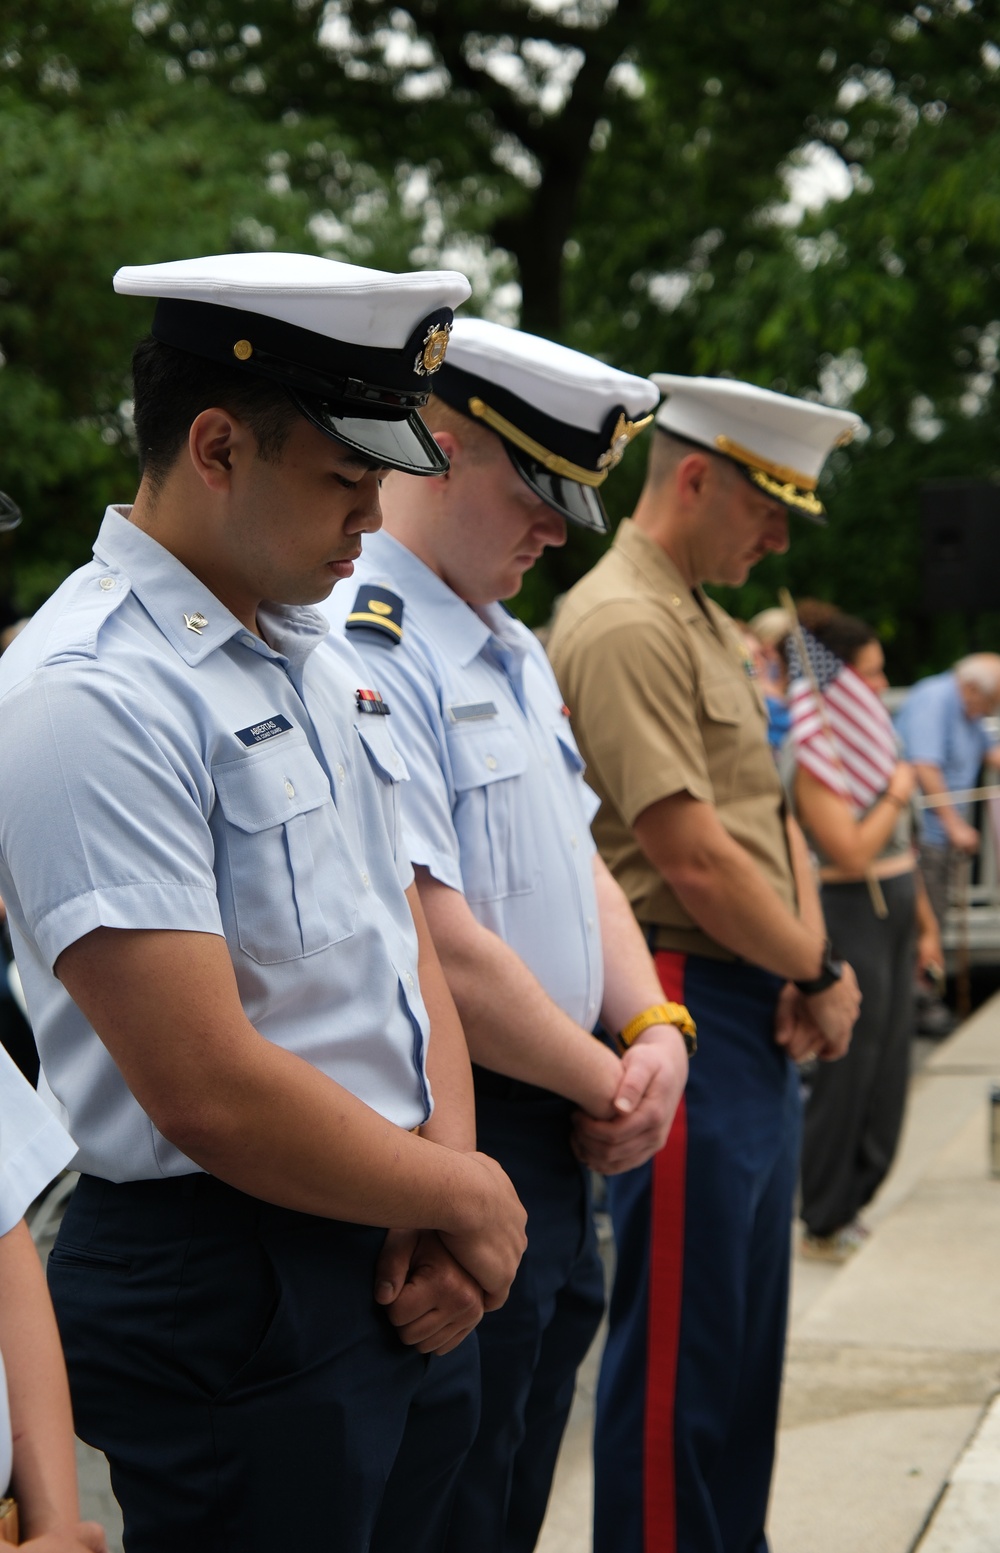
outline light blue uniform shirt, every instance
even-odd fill
[[[897,714],[896,725],[908,761],[934,764],[941,769],[946,786],[950,791],[975,787],[985,755],[997,742],[980,719],[971,720],[965,715],[957,678],[952,670],[919,681],[912,689]],[[926,809],[921,816],[923,838],[928,844],[942,847],[948,844],[944,828],[932,809]],[[970,807],[966,804],[958,804],[955,811],[967,817]]]
[[[399,784],[407,775],[384,717],[358,714],[355,694],[366,685],[364,665],[342,639],[315,654],[329,628],[316,610],[269,605],[257,616],[268,642],[251,634],[169,551],[109,508],[89,563],[64,582],[0,661],[0,886],[50,1097],[79,1145],[78,1168],[116,1181],[185,1174],[198,1168],[157,1131],[127,1088],[107,1051],[52,972],[61,951],[97,927],[194,931],[226,937],[245,1014],[263,1037],[302,1057],[394,1123],[409,1129],[427,1120],[430,1100],[424,1062],[428,1018],[417,985],[417,940],[404,891],[414,876],[399,840]]]
[[[404,836],[411,860],[446,885],[463,893],[476,919],[514,949],[556,1004],[587,1030],[596,1025],[603,994],[603,962],[593,875],[594,845],[588,828],[598,802],[582,779],[583,766],[554,677],[537,638],[498,604],[474,611],[414,555],[385,532],[366,537],[354,582],[386,587],[404,599],[403,640],[397,646],[361,630],[348,633],[366,663],[371,680],[391,708],[392,729],[411,775],[403,796]],[[353,606],[359,588],[342,584],[322,606],[334,625],[333,642]]]

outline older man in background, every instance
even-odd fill
[[[897,728],[907,759],[913,763],[922,792],[931,797],[973,788],[984,765],[1000,768],[1000,753],[996,735],[984,722],[1000,706],[1000,655],[980,652],[959,660],[951,670],[922,679],[912,688],[897,717]],[[969,818],[969,803],[943,803],[927,808],[922,815],[920,869],[937,921],[943,925],[958,861],[979,851],[979,833]],[[944,1002],[924,991],[918,1002],[918,1032],[932,1036],[948,1035],[954,1021]]]

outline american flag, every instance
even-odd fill
[[[889,715],[879,698],[853,669],[803,628],[800,635],[823,703],[820,709],[812,683],[802,662],[794,634],[787,639],[790,685],[791,739],[797,762],[832,791],[848,799],[857,813],[864,813],[885,790],[899,758],[895,734]]]

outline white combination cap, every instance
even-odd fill
[[[120,269],[113,278],[116,292],[158,300],[151,333],[164,344],[285,386],[302,414],[327,435],[383,465],[419,475],[440,472],[448,464],[416,413],[430,395],[432,378],[445,358],[455,308],[471,294],[467,278],[454,271],[428,271],[396,275],[310,255],[256,252],[214,256]]]
[[[542,500],[573,522],[604,533],[608,521],[597,490],[621,459],[630,441],[650,422],[658,396],[649,379],[627,374],[601,361],[541,337],[476,318],[461,318],[455,322],[446,362],[433,385],[433,393],[457,411],[497,432],[518,472]]]
[[[831,450],[849,442],[863,422],[856,414],[729,379],[653,373],[651,380],[665,396],[656,416],[656,424],[676,436],[736,462],[756,486],[770,496],[820,523],[825,522],[825,510],[815,493],[822,467]]]

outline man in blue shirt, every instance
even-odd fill
[[[468,283],[451,273],[394,277],[309,256],[241,254],[119,271],[117,290],[159,299],[152,332],[132,361],[142,479],[134,506],[108,509],[94,555],[39,612],[0,663],[0,884],[44,1068],[44,1093],[75,1136],[82,1176],[48,1265],[81,1435],[107,1453],[129,1548],[141,1553],[295,1550],[299,1553],[437,1553],[477,1410],[476,1344],[462,1341],[486,1309],[503,1302],[524,1245],[524,1212],[502,1170],[475,1150],[470,1073],[460,1028],[427,931],[397,822],[404,767],[359,658],[345,642],[318,654],[328,625],[310,605],[351,574],[363,535],[379,527],[378,481],[388,467],[428,473],[448,467],[416,416]]]
[[[962,659],[950,671],[926,678],[913,687],[897,715],[896,724],[908,760],[913,764],[924,794],[939,795],[975,787],[982,765],[1000,766],[996,737],[982,720],[995,712],[1000,701],[1000,655],[981,652]],[[968,803],[940,804],[922,811],[920,867],[936,917],[942,923],[947,910],[950,875],[957,856],[977,853],[980,833],[969,822]]]
[[[461,1473],[447,1546],[450,1553],[531,1553],[541,1525],[577,1371],[600,1320],[604,1292],[581,1159],[610,1174],[643,1162],[663,1144],[686,1079],[687,1057],[680,1031],[686,1012],[666,1002],[627,901],[596,853],[588,827],[595,811],[562,698],[538,641],[496,601],[513,597],[545,546],[565,543],[567,519],[599,531],[605,522],[598,491],[657,399],[650,384],[539,338],[470,318],[458,321],[425,418],[451,463],[447,475],[424,482],[392,476],[383,490],[386,532],[366,539],[354,601],[332,599],[331,617],[345,625],[389,706],[410,777],[403,798],[404,833],[420,896],[473,1056],[479,1142],[505,1164],[529,1213],[529,1248],[506,1309],[479,1328],[484,1408],[479,1434]],[[590,1034],[599,1020],[618,1040],[619,1055]]]

